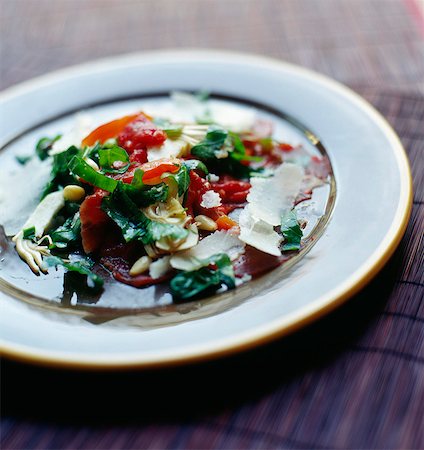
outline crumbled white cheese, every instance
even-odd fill
[[[242,277],[236,277],[235,280],[236,287],[237,287],[249,281],[251,281],[252,277],[250,274],[245,273]]]
[[[245,244],[233,233],[224,231],[217,231],[203,239],[194,247],[189,250],[181,252],[178,252],[171,256],[170,262],[172,267],[180,270],[191,271],[202,267],[202,260],[206,259],[216,254],[223,253],[227,254],[232,261],[236,260],[244,251]]]
[[[223,159],[228,157],[228,151],[224,149],[220,149],[222,150],[216,150],[214,153],[216,158],[219,159]]]
[[[240,235],[240,240],[263,252],[276,256],[280,256],[281,252],[279,248],[282,240],[282,238],[274,229],[273,225],[255,217],[251,213],[249,204],[241,213],[239,217]]]
[[[284,163],[274,172],[274,176],[269,178],[253,177],[250,179],[251,188],[247,197],[251,213],[256,219],[260,219],[271,225],[276,226],[281,224],[281,216],[284,211],[293,206],[295,199],[299,193],[304,175],[304,170],[300,166],[289,163]]]
[[[150,266],[149,270],[150,272],[150,276],[155,279],[159,278],[165,275],[168,271],[172,269],[172,268],[170,264],[170,256],[165,256],[151,263]]]
[[[73,126],[69,132],[62,135],[62,137],[53,144],[52,148],[49,153],[50,155],[54,155],[62,152],[66,150],[71,146],[81,147],[81,142],[92,130],[92,118],[89,114],[78,113],[75,118],[75,122]]]
[[[201,206],[208,209],[220,206],[222,204],[220,194],[212,190],[207,190],[202,196],[202,200],[200,204],[200,206]]]
[[[213,182],[218,182],[220,178],[216,174],[210,173],[209,173],[207,177],[208,179],[208,181]]]

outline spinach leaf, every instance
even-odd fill
[[[161,183],[157,185],[149,186],[151,185],[144,185],[143,178],[144,173],[141,169],[137,168],[134,173],[133,179],[130,185],[128,184],[120,182],[119,184],[121,188],[138,207],[145,207],[158,202],[165,202],[168,197],[169,189],[165,183]]]
[[[69,171],[76,175],[80,177],[85,181],[97,187],[112,193],[118,185],[118,181],[104,175],[100,173],[95,170],[85,162],[82,158],[78,156],[74,156],[70,161],[67,167],[69,167]]]
[[[206,166],[202,161],[198,160],[185,160],[184,162],[183,160],[183,165],[187,167],[190,170],[198,170],[202,171],[206,176],[209,172]]]
[[[243,160],[244,161],[251,161],[258,162],[262,161],[262,157],[258,156],[252,156],[246,154],[246,149],[241,139],[237,134],[233,132],[229,132],[229,136],[231,143],[233,147],[233,151],[230,153],[230,157],[239,161]]]
[[[57,248],[64,249],[76,244],[80,241],[81,237],[81,223],[79,214],[79,210],[74,216],[67,219],[64,224],[49,233],[49,234],[54,244],[49,247],[52,248]]]
[[[35,239],[35,231],[36,231],[34,226],[27,228],[23,230],[23,238],[26,239],[31,240]]]
[[[62,266],[69,272],[74,272],[83,276],[87,276],[87,286],[93,290],[98,291],[102,289],[104,282],[102,278],[96,274],[91,270],[94,264],[94,263],[90,258],[86,257],[79,257],[75,255],[71,255],[69,263],[63,260],[63,259],[56,256],[51,256],[45,257],[43,261],[46,267],[58,266]]]
[[[188,234],[188,230],[177,225],[156,222],[146,217],[143,213],[126,193],[123,187],[120,185],[112,195],[103,199],[102,204],[102,208],[106,213],[120,228],[126,242],[136,240],[140,241],[144,244],[150,244],[164,237],[169,237],[173,239],[180,239],[185,238]]]
[[[172,296],[175,301],[185,301],[196,297],[200,294],[205,294],[208,292],[214,292],[224,284],[230,289],[235,288],[235,279],[233,267],[230,258],[225,254],[217,254],[203,261],[205,266],[197,270],[188,272],[182,272],[177,275],[171,280],[170,284]]]
[[[204,139],[194,146],[193,146],[191,150],[191,154],[198,157],[200,160],[208,162],[208,161],[217,159],[216,156],[216,152],[222,149],[226,141],[228,136],[228,132],[224,129],[213,127],[211,126]]]
[[[177,173],[167,175],[167,178],[174,180],[178,190],[178,196],[180,196],[184,195],[187,190],[189,186],[190,182],[189,170],[186,165],[183,164]]]
[[[284,242],[282,247],[282,251],[296,251],[300,249],[300,245],[303,234],[298,222],[296,212],[295,210],[291,210],[282,215],[281,230],[284,238]]]
[[[111,146],[105,146],[98,149],[99,160],[99,164],[101,168],[103,173],[117,173],[121,174],[126,172],[130,165],[129,157],[126,151],[122,148],[117,145],[113,145]],[[121,163],[119,168],[115,167],[114,164],[117,163]]]
[[[63,136],[59,134],[59,135],[56,136],[52,138],[46,137],[41,138],[37,143],[36,146],[36,153],[40,160],[44,160],[49,156],[48,153],[52,148],[53,144]]]
[[[81,184],[76,181],[74,176],[70,172],[68,165],[72,159],[81,153],[81,150],[74,146],[70,146],[67,150],[57,154],[53,156],[53,160],[51,174],[51,178],[49,182],[44,189],[42,195],[42,199],[48,194],[55,191],[60,187],[69,184]]]
[[[192,154],[208,164],[208,167],[215,173],[228,173],[238,178],[245,179],[249,178],[254,173],[259,173],[264,169],[260,168],[253,168],[242,163],[242,161],[258,161],[262,159],[246,155],[246,150],[241,140],[237,134],[218,128],[211,128],[206,135],[205,139],[191,149]],[[216,158],[216,152],[222,149],[228,150],[228,157],[224,158]]]
[[[15,158],[18,163],[22,165],[25,165],[28,161],[32,159],[32,156],[28,156],[19,155],[15,156]]]

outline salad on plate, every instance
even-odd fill
[[[329,162],[325,156],[311,153],[302,145],[290,144],[274,138],[274,123],[251,114],[214,110],[205,96],[174,92],[173,97],[178,109],[189,108],[191,116],[182,114],[153,114],[149,111],[135,111],[94,127],[88,126],[80,116],[73,130],[67,134],[40,138],[32,157],[47,167],[49,174],[36,207],[14,234],[13,241],[20,257],[36,275],[48,272],[59,266],[81,278],[93,292],[104,289],[104,273],[117,281],[140,289],[157,284],[167,284],[174,302],[183,302],[232,289],[282,264],[302,249],[306,217],[298,214],[299,206],[311,197],[314,190],[328,182]],[[26,158],[19,161],[23,164],[30,164]]]

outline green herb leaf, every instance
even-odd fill
[[[283,251],[296,251],[300,249],[300,245],[303,234],[298,222],[296,212],[295,210],[291,210],[282,215],[281,230],[284,238],[284,242],[282,248]]]
[[[144,173],[141,169],[137,168],[134,173],[133,179],[130,185],[128,184],[120,182],[119,184],[122,189],[138,207],[145,207],[158,202],[164,202],[168,198],[169,190],[168,186],[164,183],[151,186],[143,184],[143,177]]]
[[[183,160],[183,165],[187,167],[190,170],[198,170],[202,171],[206,176],[209,172],[206,166],[202,161],[198,160],[185,160],[184,162]]]
[[[59,135],[56,136],[52,138],[46,137],[41,138],[37,143],[36,146],[36,153],[40,160],[44,160],[49,156],[48,153],[52,148],[53,144],[63,136],[59,134]]]
[[[165,202],[168,197],[169,191],[169,187],[164,183],[152,186],[146,186],[143,188],[137,188],[132,185],[121,183],[120,182],[120,186],[123,190],[131,199],[138,207],[146,207],[155,203],[160,202]]]
[[[140,241],[144,244],[150,244],[164,237],[169,237],[173,239],[182,239],[188,236],[188,230],[180,226],[157,222],[151,220],[140,211],[137,206],[126,193],[123,187],[120,185],[111,196],[103,198],[102,204],[102,208],[106,213],[120,228],[126,242],[136,240]]]
[[[205,294],[208,292],[214,292],[224,284],[230,289],[235,288],[235,279],[233,267],[230,258],[225,254],[217,254],[203,261],[205,266],[197,270],[188,272],[181,272],[172,279],[170,283],[171,292],[175,301],[184,301],[192,299],[196,297],[200,294]]]
[[[229,136],[233,147],[233,151],[229,155],[230,157],[239,161],[251,161],[258,162],[262,161],[262,157],[256,156],[251,156],[246,154],[246,149],[241,139],[237,134],[233,132],[229,132]]]
[[[191,149],[192,154],[208,164],[208,167],[215,173],[227,173],[241,179],[248,179],[254,173],[259,173],[264,169],[260,168],[253,168],[240,162],[243,161],[257,161],[258,157],[249,157],[245,152],[245,148],[239,137],[234,133],[218,128],[212,128],[206,135],[205,139]],[[227,149],[229,154],[228,158],[216,158],[216,152],[224,148]]]
[[[112,193],[118,185],[118,181],[104,175],[96,171],[91,167],[80,157],[74,156],[68,165],[70,171],[75,175],[77,175],[85,181],[97,187]]]
[[[19,156],[15,156],[16,161],[20,164],[23,165],[25,165],[30,159],[31,161],[32,156],[23,156],[17,155]]]
[[[105,146],[99,149],[98,150],[99,160],[99,164],[101,168],[104,173],[117,173],[121,174],[126,172],[130,166],[129,157],[126,151],[122,148],[117,145],[111,146]],[[116,167],[116,163],[121,163],[120,167]]]
[[[65,267],[69,272],[75,272],[82,275],[87,277],[87,286],[93,290],[98,291],[102,288],[104,283],[103,279],[96,274],[91,270],[94,264],[94,263],[90,258],[86,257],[79,257],[72,255],[70,262],[66,262],[62,259],[58,257],[54,256],[49,256],[44,258],[43,262],[46,267],[61,266]]]
[[[174,174],[168,174],[167,173],[166,178],[170,178],[174,180],[177,186],[178,190],[178,196],[180,196],[184,195],[187,190],[189,186],[190,182],[189,170],[186,165],[183,164],[180,168],[178,172]]]
[[[211,127],[207,133],[204,139],[196,145],[192,147],[191,152],[192,155],[197,156],[200,160],[208,162],[212,160],[216,160],[216,152],[222,149],[228,136],[228,132],[224,129],[220,128]]]
[[[54,244],[49,248],[57,248],[64,249],[72,246],[76,244],[80,241],[81,237],[81,224],[80,220],[79,211],[74,214],[74,216],[67,219],[64,224],[49,233],[50,236]]]
[[[35,239],[35,233],[36,231],[34,226],[27,228],[23,230],[23,238],[26,239],[31,240]]]
[[[76,181],[74,176],[71,175],[68,166],[69,163],[73,157],[80,154],[81,150],[74,146],[70,146],[67,150],[60,153],[54,155],[53,160],[51,174],[51,178],[49,182],[44,189],[42,195],[42,199],[48,194],[55,191],[60,187],[66,186],[68,184],[81,184]]]

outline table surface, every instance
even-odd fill
[[[58,68],[110,55],[157,48],[198,47],[222,48],[264,54],[315,69],[351,86],[384,114],[401,138],[410,158],[414,184],[414,201],[411,220],[402,243],[382,272],[358,295],[329,316],[291,336],[254,351],[223,360],[187,367],[158,371],[121,373],[87,373],[62,371],[33,367],[6,360],[2,362],[2,403],[1,448],[340,448],[424,448],[424,275],[423,271],[424,175],[424,4],[416,0],[0,0],[0,89]]]

